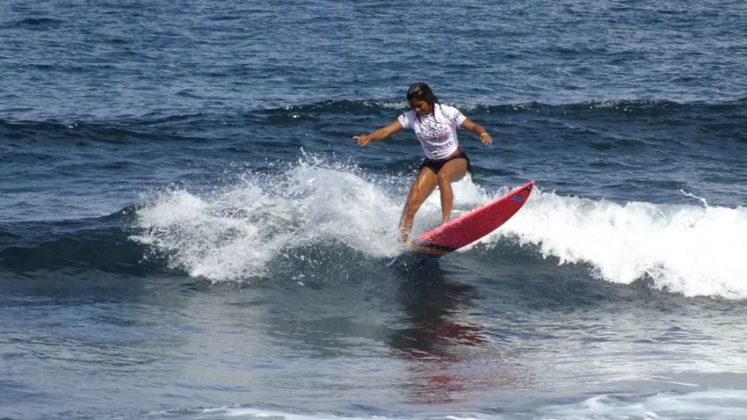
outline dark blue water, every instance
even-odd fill
[[[429,2],[218,2],[6,2],[0,7],[0,418],[94,418],[98,419],[349,418],[740,418],[747,415],[747,368],[742,324],[747,312],[747,76],[747,6],[742,2]],[[382,264],[400,251],[395,231],[406,193],[422,156],[413,134],[406,131],[362,149],[350,138],[391,122],[408,107],[404,91],[414,81],[427,81],[439,97],[489,129],[495,143],[487,148],[465,130],[459,140],[472,158],[474,174],[454,186],[456,213],[470,210],[533,178],[539,188],[513,220],[479,242],[422,269],[386,270]],[[417,214],[414,232],[423,232],[440,222],[440,204],[434,194]]]

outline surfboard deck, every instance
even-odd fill
[[[388,267],[398,265],[416,266],[424,264],[476,241],[497,229],[514,215],[525,203],[529,197],[534,187],[534,181],[529,181],[528,183],[485,205],[475,209],[456,218],[443,225],[424,233],[408,244],[407,250],[387,263]]]

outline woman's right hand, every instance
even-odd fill
[[[353,139],[356,140],[359,146],[366,146],[370,141],[370,139],[368,135],[359,135],[357,136],[353,136]]]

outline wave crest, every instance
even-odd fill
[[[535,244],[546,257],[556,257],[560,263],[588,263],[595,267],[597,276],[607,281],[626,284],[642,279],[649,279],[654,287],[690,296],[716,296],[734,299],[747,299],[747,266],[741,257],[747,247],[747,208],[708,207],[685,205],[664,205],[639,202],[620,204],[604,200],[598,201],[575,197],[565,197],[552,193],[538,193],[528,202],[524,210],[501,229],[492,240],[509,235],[517,237],[522,244]]]
[[[367,179],[357,167],[325,164],[308,157],[281,175],[262,175],[247,173],[239,184],[201,194],[183,189],[166,191],[136,212],[135,234],[130,238],[169,258],[169,266],[215,281],[235,280],[276,275],[277,264],[291,258],[315,258],[307,250],[325,248],[316,265],[350,265],[350,250],[364,258],[375,259],[396,255],[401,249],[396,238],[396,228],[406,190],[402,177],[381,180]],[[713,296],[735,299],[747,299],[747,266],[740,257],[747,248],[747,209],[696,205],[670,205],[641,202],[618,203],[610,201],[564,196],[538,188],[523,209],[497,231],[477,243],[498,252],[507,240],[515,246],[529,245],[546,258],[557,258],[559,264],[580,264],[593,267],[593,275],[605,281],[624,284],[645,280],[654,288],[691,296]],[[489,194],[466,179],[454,185],[457,201],[454,214],[477,207],[506,192],[505,187]],[[419,211],[413,234],[427,230],[438,223],[440,212],[438,193],[433,193]]]

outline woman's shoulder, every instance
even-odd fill
[[[466,117],[464,116],[462,112],[455,107],[450,105],[440,105],[440,111],[442,115],[457,122],[460,125]]]
[[[407,118],[412,118],[416,115],[415,110],[411,109],[407,109],[409,110],[404,111],[401,115],[406,117]]]
[[[411,128],[415,121],[416,120],[415,115],[415,111],[411,109],[404,112],[398,117],[398,120],[403,127],[406,128]]]

